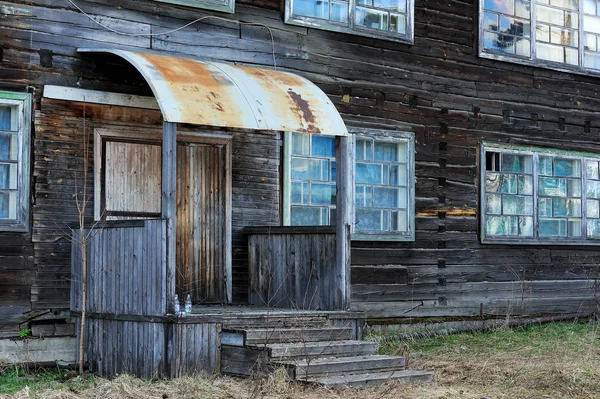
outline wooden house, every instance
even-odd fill
[[[82,277],[87,283],[87,355],[91,365],[106,376],[125,370],[147,377],[219,370],[221,344],[253,339],[248,332],[236,336],[235,321],[287,323],[294,318],[326,318],[330,326],[351,329],[351,338],[359,339],[363,323],[395,324],[424,319],[459,320],[557,315],[566,317],[587,316],[596,311],[600,231],[600,6],[591,1],[535,0],[281,0],[19,0],[0,3],[0,333],[12,337],[26,324],[76,322],[82,313]],[[175,294],[182,301],[189,295],[195,311],[186,317],[175,315]],[[81,237],[86,237],[86,274],[82,271]]]

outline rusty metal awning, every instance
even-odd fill
[[[78,52],[108,53],[116,55],[131,63],[143,76],[153,91],[165,120],[171,122],[201,125],[276,131],[285,131],[343,136],[348,134],[344,123],[337,110],[325,93],[310,81],[295,74],[258,68],[153,54],[112,49],[101,49],[79,48]]]

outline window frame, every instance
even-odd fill
[[[565,72],[593,76],[600,76],[600,69],[586,68],[583,64],[585,31],[583,21],[584,14],[582,1],[578,1],[578,28],[575,30],[578,32],[579,40],[577,49],[578,53],[578,65],[574,65],[535,58],[536,54],[536,15],[534,11],[536,6],[536,0],[531,0],[530,17],[531,40],[530,49],[530,56],[527,58],[523,56],[504,54],[484,49],[484,36],[485,0],[479,0],[478,27],[478,53],[479,57],[494,60],[519,64]]]
[[[30,228],[29,217],[30,203],[29,205],[30,187],[30,150],[32,95],[29,93],[24,93],[4,91],[0,91],[0,105],[9,105],[18,107],[19,122],[18,136],[17,140],[18,144],[17,175],[17,190],[16,219],[0,219],[0,231],[15,232],[28,232]]]
[[[210,10],[234,14],[235,12],[235,0],[227,0],[223,1],[213,0],[153,0],[155,1],[163,3],[179,5],[201,9],[205,9]]]
[[[388,41],[410,44],[414,44],[414,0],[407,0],[406,9],[406,33],[402,34],[394,33],[390,31],[382,31],[365,27],[356,26],[354,22],[356,6],[356,0],[348,0],[349,7],[348,22],[346,25],[333,23],[328,20],[314,17],[293,14],[293,2],[296,0],[285,0],[284,11],[284,23],[294,25],[317,29],[380,39]]]
[[[586,246],[600,246],[600,238],[587,238],[587,221],[586,186],[587,180],[585,164],[586,159],[594,159],[600,162],[600,154],[562,150],[542,147],[516,146],[481,142],[479,149],[479,204],[478,208],[480,213],[479,224],[480,237],[482,244],[543,245],[554,245],[567,246],[571,245]],[[511,153],[532,156],[532,167],[533,227],[533,233],[532,237],[517,236],[507,237],[487,235],[486,228],[487,223],[486,204],[486,189],[485,180],[487,171],[486,166],[486,152]],[[581,169],[581,196],[571,198],[581,198],[581,237],[539,237],[539,218],[538,209],[540,197],[548,197],[539,194],[539,172],[538,161],[539,157],[544,155],[579,160]]]
[[[357,241],[415,241],[415,235],[415,149],[415,137],[413,132],[357,128],[348,128],[349,134],[351,158],[351,170],[344,172],[352,174],[351,201],[350,207],[351,223],[351,239]],[[407,216],[407,232],[391,231],[361,231],[356,228],[355,217],[356,204],[355,199],[355,186],[356,142],[356,138],[364,138],[379,141],[396,142],[405,142],[407,155],[406,161],[407,169],[407,203],[406,208]],[[291,167],[291,132],[285,132],[283,143],[283,166],[282,171],[283,177],[282,204],[283,216],[282,221],[284,226],[291,226]],[[335,139],[337,151],[337,139]]]

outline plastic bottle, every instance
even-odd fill
[[[185,301],[185,313],[187,314],[191,314],[192,310],[192,303],[190,294],[188,294]]]
[[[175,314],[178,315],[181,313],[180,303],[179,299],[178,294],[175,294],[175,300],[174,302]]]

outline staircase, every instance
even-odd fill
[[[405,369],[405,359],[400,356],[386,356],[377,354],[377,344],[373,342],[356,340],[356,331],[353,327],[334,326],[325,311],[318,314],[304,312],[281,315],[271,315],[267,321],[264,317],[261,324],[242,319],[232,320],[224,325],[221,337],[221,373],[240,376],[265,376],[280,368],[285,368],[290,379],[330,386],[366,386],[382,384],[392,379],[412,383],[428,383],[432,381],[432,373]]]

